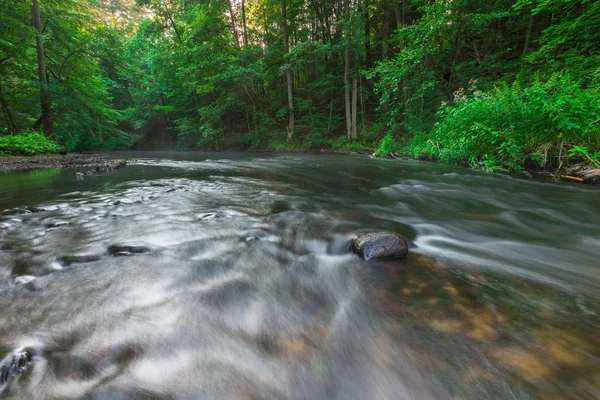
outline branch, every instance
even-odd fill
[[[69,59],[70,58],[77,53],[81,52],[85,49],[77,49],[69,54],[62,62],[58,72],[58,78],[57,78],[59,82],[62,82],[62,73],[66,64]]]
[[[50,66],[47,65],[46,67],[47,71],[49,71],[55,80],[59,81],[60,82],[59,78],[57,76],[54,72],[50,67]]]

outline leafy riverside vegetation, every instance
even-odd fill
[[[488,170],[519,169],[531,162],[553,168],[575,159],[599,166],[600,150],[600,1],[589,0],[161,0],[24,0],[0,2],[0,130],[3,154],[30,154],[61,150],[153,149],[246,150],[250,149],[375,151],[379,155],[404,155],[470,165]],[[59,148],[30,132],[39,130]]]

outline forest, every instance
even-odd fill
[[[600,168],[600,0],[57,0],[0,0],[0,155],[130,149],[351,151],[439,160],[489,170],[517,170],[534,163],[545,167],[580,160]]]

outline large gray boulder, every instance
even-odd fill
[[[393,232],[372,232],[363,234],[352,240],[353,251],[366,260],[387,260],[401,258],[405,257],[408,253],[408,244],[405,238],[398,234]]]

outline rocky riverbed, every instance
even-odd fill
[[[46,168],[69,168],[92,167],[102,164],[106,161],[107,156],[98,154],[86,154],[72,153],[74,154],[37,156],[4,156],[0,157],[0,171],[7,170],[24,170]]]

